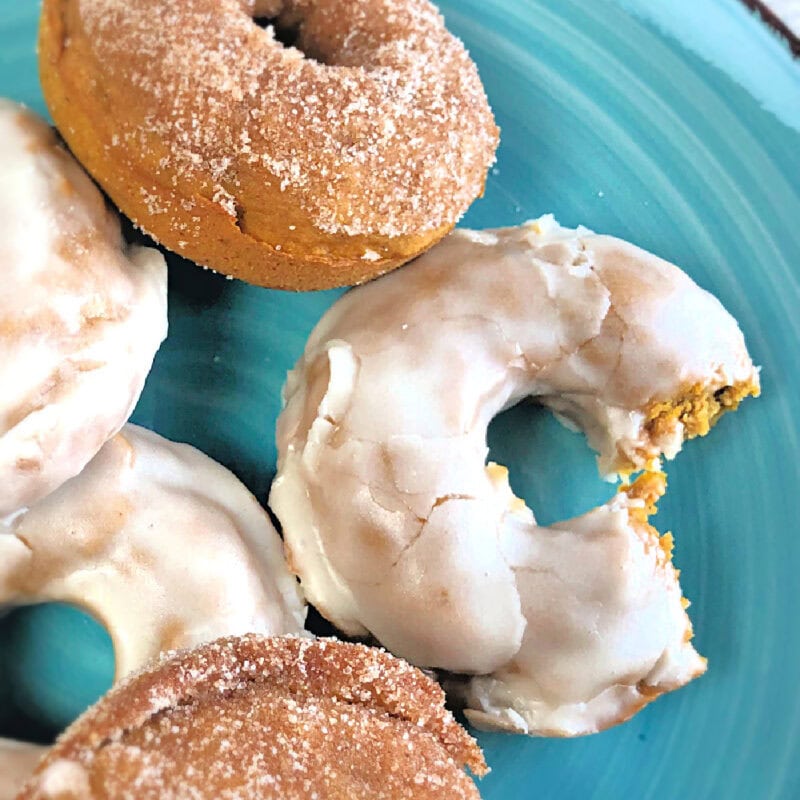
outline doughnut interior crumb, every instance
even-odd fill
[[[656,543],[658,547],[657,562],[660,567],[671,567],[674,548],[674,535],[669,531],[662,534],[648,520],[657,513],[657,503],[666,492],[667,482],[667,475],[660,471],[642,473],[634,482],[622,486],[619,491],[634,500],[641,500],[643,504],[628,508],[628,514],[632,524],[645,541]],[[694,635],[692,622],[687,616],[686,621],[687,627],[683,637],[685,642],[691,641]],[[690,605],[690,601],[682,595],[681,603],[685,611]],[[675,569],[676,579],[680,577],[680,571]],[[704,664],[708,659],[702,658]]]
[[[645,429],[655,441],[669,434],[677,421],[683,425],[685,438],[690,439],[700,436],[705,436],[724,413],[736,410],[742,400],[749,396],[757,397],[760,393],[760,387],[752,381],[748,381],[715,389],[706,385],[694,384],[688,386],[673,400],[655,402],[646,411]]]
[[[622,486],[619,491],[633,500],[640,500],[642,504],[628,507],[628,515],[635,528],[647,540],[651,540],[658,543],[663,553],[663,559],[659,559],[660,563],[668,563],[671,559],[674,544],[672,535],[669,531],[663,535],[649,522],[649,518],[657,513],[657,502],[666,493],[667,479],[665,472],[644,472],[631,483]]]

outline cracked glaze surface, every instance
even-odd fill
[[[0,528],[4,518],[37,501],[79,471],[130,416],[167,327],[167,272],[163,257],[154,249],[124,245],[117,216],[108,210],[99,191],[57,141],[44,121],[15,103],[0,98],[0,267],[3,283],[0,302]]]
[[[513,497],[504,470],[486,464],[486,429],[494,415],[530,395],[585,431],[605,473],[642,468],[679,451],[685,432],[678,417],[653,432],[647,427],[649,406],[681,398],[687,387],[699,385],[711,395],[727,386],[758,386],[758,379],[736,322],[716,300],[675,267],[621,240],[560,228],[550,216],[519,228],[482,232],[460,230],[404,270],[346,294],[319,322],[285,388],[286,407],[278,422],[279,469],[270,502],[283,526],[292,565],[300,576],[309,601],[350,635],[372,634],[385,646],[415,663],[464,673],[489,674],[525,656],[527,642],[541,615],[552,615],[557,593],[545,591],[523,574],[530,559],[552,558],[569,578],[578,575],[575,563],[594,537],[607,566],[566,613],[576,626],[568,641],[547,640],[554,675],[573,662],[593,633],[584,626],[588,607],[599,604],[606,629],[622,631],[634,645],[620,662],[612,656],[614,635],[601,640],[583,679],[553,692],[528,682],[528,699],[552,708],[585,703],[621,681],[630,688],[652,675],[653,695],[688,681],[703,665],[685,638],[689,628],[674,571],[659,568],[655,589],[643,577],[657,569],[646,537],[630,521],[628,507],[640,501],[620,499],[566,524],[573,535],[544,534],[525,504]],[[531,715],[517,730],[584,733],[625,717],[643,704],[638,690],[619,698],[613,715],[603,708],[578,721]],[[619,569],[635,573],[618,581]]]
[[[225,634],[255,632],[271,635],[301,632],[305,614],[295,580],[286,567],[280,540],[265,511],[234,475],[195,448],[169,441],[149,431],[130,424],[106,444],[83,471],[11,524],[11,533],[0,537],[0,610],[5,606],[55,601],[79,605],[106,624],[114,644],[117,680],[167,650],[195,646]]]

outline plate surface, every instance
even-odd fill
[[[465,222],[476,227],[514,224],[551,210],[568,226],[578,223],[631,240],[683,266],[700,284],[714,292],[740,321],[756,361],[763,366],[763,396],[724,420],[707,439],[691,443],[668,469],[671,483],[656,524],[676,532],[676,558],[694,622],[698,649],[710,658],[710,672],[687,688],[660,700],[619,728],[582,740],[556,741],[480,735],[493,772],[481,785],[485,798],[658,798],[800,798],[800,631],[798,627],[800,358],[800,63],[792,62],[787,48],[735,0],[613,0],[451,0],[441,3],[452,29],[464,38],[478,63],[503,132],[503,144],[484,199],[474,205]],[[283,378],[301,352],[307,334],[337,293],[290,295],[229,282],[173,258],[170,288],[170,337],[162,348],[134,419],[171,438],[191,442],[230,467],[264,500],[275,467],[274,430]],[[73,610],[50,606],[14,613],[0,623],[0,732],[42,736],[69,720],[107,686],[114,658],[103,630]],[[526,406],[506,413],[491,428],[492,457],[510,465],[513,484],[545,523],[585,510],[609,496],[582,438],[558,427],[546,414]],[[43,110],[34,56],[37,3],[0,0],[0,92]]]

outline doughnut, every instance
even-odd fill
[[[31,776],[36,766],[46,751],[46,748],[35,745],[0,738],[0,800],[14,800],[26,779]]]
[[[658,469],[660,455],[673,458],[685,439],[706,433],[719,416],[759,390],[759,378],[737,324],[720,303],[676,267],[628,243],[581,229],[568,231],[549,216],[517,228],[482,232],[458,230],[406,268],[342,296],[320,320],[284,389],[285,405],[277,424],[278,468],[269,503],[282,524],[289,559],[311,604],[349,636],[372,635],[391,651],[417,665],[485,676],[514,663],[533,630],[548,630],[550,606],[527,597],[538,559],[560,559],[559,572],[580,581],[581,569],[567,553],[607,548],[609,563],[626,564],[635,574],[624,576],[611,569],[595,578],[603,595],[623,594],[602,623],[638,642],[624,683],[648,681],[657,662],[669,679],[653,675],[654,687],[672,687],[686,681],[703,666],[688,641],[689,622],[682,608],[676,571],[660,565],[658,582],[636,594],[635,580],[653,572],[655,535],[628,525],[624,497],[567,523],[563,533],[545,534],[523,502],[512,495],[504,468],[486,464],[488,423],[497,413],[530,396],[585,432],[605,475]],[[612,644],[606,658],[586,661],[598,692],[620,680]],[[557,663],[586,642],[550,648]],[[576,639],[580,639],[582,604],[575,601]],[[597,709],[598,727],[614,716]]]
[[[428,0],[142,0],[44,0],[39,39],[40,76],[49,111],[74,154],[126,215],[167,248],[210,268],[258,285],[307,291],[359,283],[403,264],[443,238],[482,190],[499,136],[476,68],[460,41],[446,30],[443,19]],[[295,46],[284,46],[279,38],[290,38]]]
[[[145,800],[173,797],[289,800],[372,798],[376,800],[457,800],[479,797],[475,784],[462,769],[466,765],[478,776],[488,771],[477,744],[445,709],[442,689],[418,670],[378,649],[336,641],[252,636],[229,637],[188,652],[175,654],[120,684],[66,730],[21,793],[18,800],[134,798]]]
[[[166,268],[163,257],[153,249],[125,245],[116,215],[109,211],[99,191],[57,141],[51,129],[40,118],[10,100],[0,99],[0,261],[3,271],[3,288],[0,298],[0,536],[6,519],[35,502],[79,472],[130,416],[167,327]]]
[[[83,608],[105,625],[114,645],[117,680],[167,650],[194,646],[227,634],[258,632],[270,635],[301,632],[305,615],[295,579],[285,565],[281,542],[265,511],[233,474],[193,447],[171,442],[147,430],[128,424],[100,450],[84,471],[13,521],[9,534],[0,535],[0,608],[45,602],[67,602]]]

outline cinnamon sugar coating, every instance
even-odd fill
[[[75,154],[126,214],[169,248],[204,265],[256,283],[281,288],[310,289],[359,282],[397,266],[425,250],[447,232],[480,193],[497,144],[497,131],[477,70],[460,41],[446,30],[442,17],[428,0],[260,0],[191,0],[179,4],[156,0],[45,0],[40,33],[40,67],[45,95],[53,118]],[[276,38],[275,29],[293,32],[296,47],[286,47]],[[275,25],[259,26],[253,18],[272,17]]]
[[[330,640],[249,636],[219,640],[195,650],[176,654],[119,685],[67,730],[19,796],[19,800],[38,798],[204,798],[247,797],[295,799],[328,798],[478,798],[478,791],[461,767],[468,766],[475,774],[484,775],[487,767],[475,742],[445,709],[442,690],[418,670],[378,649]]]

